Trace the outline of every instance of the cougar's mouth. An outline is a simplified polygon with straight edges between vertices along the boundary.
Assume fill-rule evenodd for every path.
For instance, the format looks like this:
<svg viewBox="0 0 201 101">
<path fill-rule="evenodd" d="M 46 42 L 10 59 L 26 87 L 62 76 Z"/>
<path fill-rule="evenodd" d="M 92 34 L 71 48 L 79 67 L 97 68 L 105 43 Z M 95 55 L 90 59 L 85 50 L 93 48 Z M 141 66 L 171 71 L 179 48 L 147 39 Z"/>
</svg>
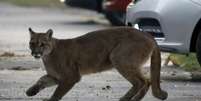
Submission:
<svg viewBox="0 0 201 101">
<path fill-rule="evenodd" d="M 33 53 L 32 56 L 37 59 L 41 58 L 42 55 L 39 53 Z"/>
</svg>

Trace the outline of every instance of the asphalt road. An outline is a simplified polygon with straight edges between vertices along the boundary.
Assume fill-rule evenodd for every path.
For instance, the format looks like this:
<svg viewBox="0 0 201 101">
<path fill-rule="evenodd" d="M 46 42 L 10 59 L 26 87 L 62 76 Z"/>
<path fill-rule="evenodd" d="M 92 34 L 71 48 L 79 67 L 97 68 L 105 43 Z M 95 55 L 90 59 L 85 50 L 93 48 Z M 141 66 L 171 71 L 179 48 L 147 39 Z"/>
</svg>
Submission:
<svg viewBox="0 0 201 101">
<path fill-rule="evenodd" d="M 22 54 L 29 54 L 28 46 L 29 36 L 28 27 L 32 27 L 35 31 L 45 31 L 51 27 L 54 31 L 54 36 L 58 38 L 71 38 L 82 35 L 90 31 L 110 27 L 108 23 L 102 17 L 102 16 L 95 13 L 82 10 L 74 9 L 69 9 L 69 8 L 65 10 L 48 8 L 31 8 L 19 7 L 6 4 L 0 4 L 0 52 L 4 52 L 7 51 Z M 79 83 L 66 95 L 62 101 L 116 101 L 132 86 L 114 70 L 106 72 L 95 74 L 83 77 L 80 83 Z M 37 80 L 40 76 L 45 74 L 44 70 L 38 69 L 34 70 L 17 71 L 9 70 L 0 70 L 0 101 L 40 101 L 45 98 L 48 98 L 53 92 L 55 87 L 50 88 L 43 91 L 38 95 L 34 97 L 26 97 L 25 93 L 24 93 L 27 88 Z M 168 91 L 169 95 L 168 101 L 201 101 L 201 83 L 197 82 L 184 82 L 166 81 L 162 81 L 161 85 L 163 89 Z M 156 99 L 151 95 L 149 90 L 149 92 L 142 101 L 161 101 Z M 17 60 L 21 58 L 16 58 L 16 63 L 23 65 L 27 63 Z M 6 66 L 10 65 L 8 58 L 8 62 L 0 64 L 0 67 Z M 32 65 L 38 64 L 43 65 L 37 61 L 32 63 Z"/>
<path fill-rule="evenodd" d="M 67 8 L 65 9 L 43 8 L 31 8 L 19 7 L 0 3 L 0 52 L 5 51 L 23 52 L 27 52 L 28 50 L 29 33 L 28 30 L 29 27 L 33 28 L 34 31 L 39 32 L 46 32 L 49 28 L 53 29 L 54 33 L 53 37 L 62 38 L 71 38 L 82 35 L 90 31 L 91 31 L 107 27 L 109 26 L 107 21 L 103 19 L 103 16 L 94 12 L 92 12 L 84 10 Z"/>
</svg>

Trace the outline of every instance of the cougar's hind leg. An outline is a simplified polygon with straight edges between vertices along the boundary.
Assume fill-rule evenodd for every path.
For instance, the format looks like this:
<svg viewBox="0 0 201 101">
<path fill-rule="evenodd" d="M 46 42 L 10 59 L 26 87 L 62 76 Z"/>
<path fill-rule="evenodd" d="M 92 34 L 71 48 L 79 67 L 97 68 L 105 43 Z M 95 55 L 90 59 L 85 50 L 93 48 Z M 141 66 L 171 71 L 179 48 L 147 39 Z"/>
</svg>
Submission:
<svg viewBox="0 0 201 101">
<path fill-rule="evenodd" d="M 112 61 L 113 64 L 121 75 L 126 79 L 132 84 L 132 88 L 119 100 L 122 101 L 139 101 L 144 97 L 148 90 L 150 85 L 150 81 L 143 76 L 138 66 L 134 66 L 130 64 L 128 64 L 128 61 L 123 63 L 121 63 L 123 62 L 118 60 L 121 59 L 122 58 L 116 58 L 117 60 L 113 59 Z M 122 65 L 123 64 L 125 65 Z"/>
<path fill-rule="evenodd" d="M 126 41 L 122 43 L 121 43 L 114 48 L 110 55 L 110 58 L 111 62 L 113 65 L 125 79 L 126 79 L 134 86 L 119 100 L 122 101 L 139 101 L 144 97 L 147 92 L 149 88 L 150 84 L 149 80 L 146 79 L 142 74 L 140 68 L 143 64 L 148 59 L 150 52 L 147 50 L 140 50 L 142 49 L 142 45 L 135 43 L 131 41 Z"/>
<path fill-rule="evenodd" d="M 122 76 L 126 79 L 132 84 L 132 88 L 119 100 L 122 101 L 139 101 L 144 97 L 147 92 L 149 88 L 150 84 L 149 80 L 145 79 L 141 74 L 142 73 L 129 71 L 122 70 L 117 68 L 117 69 Z M 123 66 L 122 68 L 124 68 Z"/>
<path fill-rule="evenodd" d="M 47 87 L 49 87 L 57 84 L 57 80 L 48 75 L 45 75 L 43 76 L 31 87 L 26 91 L 27 96 L 34 96 L 35 95 L 42 90 Z"/>
<path fill-rule="evenodd" d="M 123 77 L 129 81 L 133 86 L 120 100 L 121 101 L 139 101 L 144 97 L 147 92 L 149 88 L 150 84 L 149 80 L 146 79 L 142 74 L 140 68 L 143 63 L 147 59 L 149 58 L 145 57 L 150 53 L 145 51 L 143 54 L 138 53 L 140 52 L 136 50 L 139 48 L 141 48 L 141 46 L 140 45 L 127 43 L 127 44 L 122 43 L 122 45 L 120 44 L 112 51 L 110 55 L 110 59 L 113 65 Z"/>
</svg>

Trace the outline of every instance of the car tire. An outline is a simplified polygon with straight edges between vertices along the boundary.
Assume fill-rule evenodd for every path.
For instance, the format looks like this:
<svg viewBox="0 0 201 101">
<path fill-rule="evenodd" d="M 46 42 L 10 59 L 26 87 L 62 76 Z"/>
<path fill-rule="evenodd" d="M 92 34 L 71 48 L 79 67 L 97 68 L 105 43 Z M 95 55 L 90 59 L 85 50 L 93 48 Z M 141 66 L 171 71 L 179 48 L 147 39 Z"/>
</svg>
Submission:
<svg viewBox="0 0 201 101">
<path fill-rule="evenodd" d="M 125 20 L 126 16 L 125 18 L 125 13 L 121 12 L 115 12 L 109 11 L 105 11 L 104 14 L 105 16 L 112 25 L 117 26 L 125 26 Z"/>
<path fill-rule="evenodd" d="M 199 63 L 201 66 L 201 32 L 200 30 L 198 37 L 197 36 L 196 49 L 196 56 Z"/>
</svg>

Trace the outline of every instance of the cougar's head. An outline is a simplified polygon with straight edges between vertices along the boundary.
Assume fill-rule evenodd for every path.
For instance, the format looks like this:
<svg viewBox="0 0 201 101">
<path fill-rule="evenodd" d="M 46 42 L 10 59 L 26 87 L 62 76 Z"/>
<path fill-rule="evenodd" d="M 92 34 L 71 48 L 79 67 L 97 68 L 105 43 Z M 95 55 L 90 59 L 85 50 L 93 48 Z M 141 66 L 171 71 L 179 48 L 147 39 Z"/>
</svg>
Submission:
<svg viewBox="0 0 201 101">
<path fill-rule="evenodd" d="M 35 32 L 30 28 L 29 27 L 30 37 L 29 47 L 31 51 L 31 55 L 35 57 L 36 58 L 40 58 L 51 53 L 52 49 L 53 49 L 52 38 L 53 31 L 50 28 L 47 32 L 43 33 L 37 33 Z"/>
</svg>

